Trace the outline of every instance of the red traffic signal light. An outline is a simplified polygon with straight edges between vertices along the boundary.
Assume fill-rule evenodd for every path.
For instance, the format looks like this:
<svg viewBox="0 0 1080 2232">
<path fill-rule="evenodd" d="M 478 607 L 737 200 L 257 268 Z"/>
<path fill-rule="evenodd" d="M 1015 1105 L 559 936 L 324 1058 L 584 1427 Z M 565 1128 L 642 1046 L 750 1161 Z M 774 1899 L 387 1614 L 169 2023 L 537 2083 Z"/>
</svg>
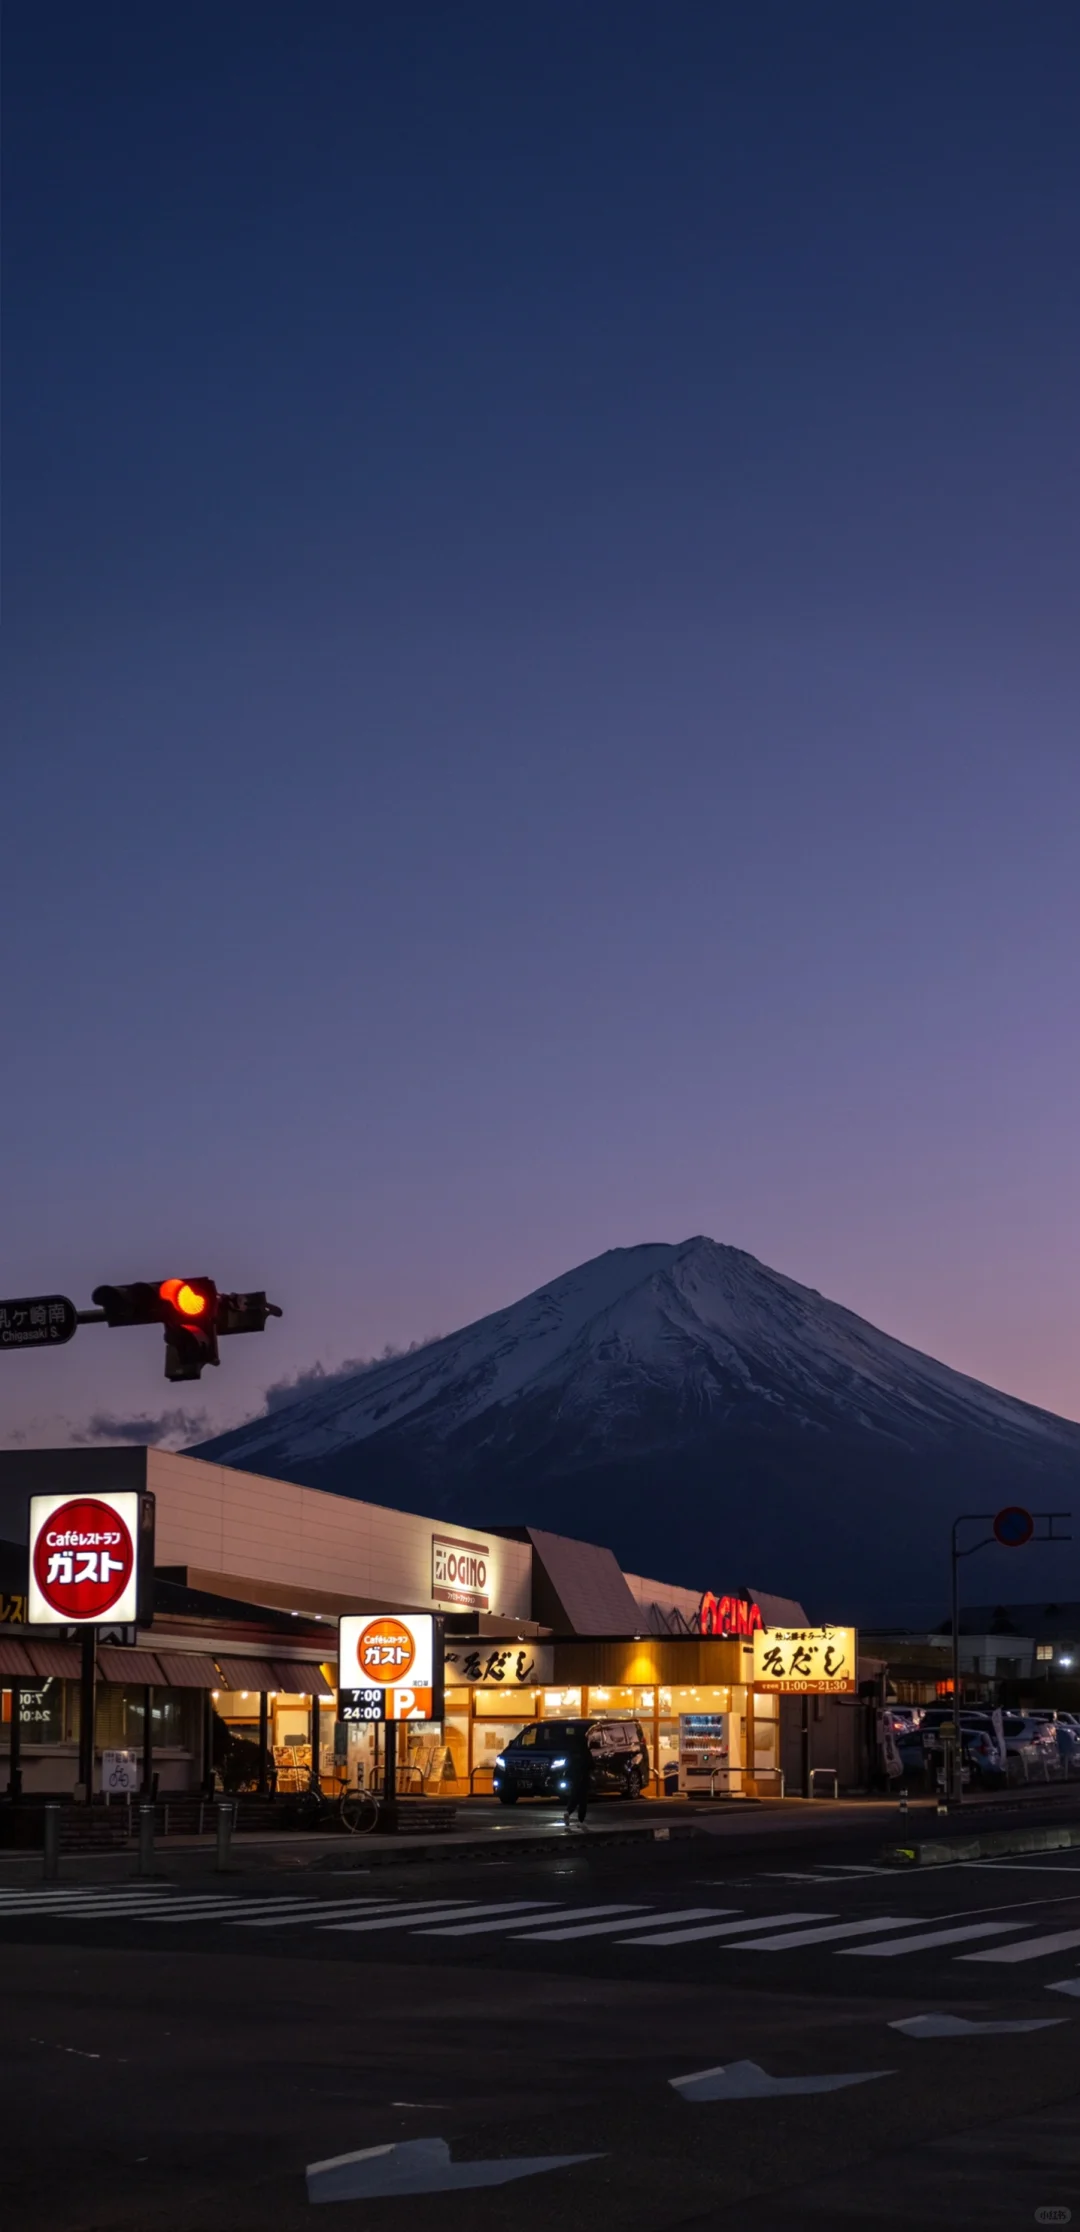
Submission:
<svg viewBox="0 0 1080 2232">
<path fill-rule="evenodd" d="M 158 1290 L 161 1301 L 183 1322 L 210 1322 L 214 1316 L 217 1291 L 213 1283 L 205 1280 L 193 1281 L 173 1278 L 162 1282 Z"/>
<path fill-rule="evenodd" d="M 219 1361 L 217 1341 L 218 1295 L 216 1285 L 212 1280 L 172 1278 L 161 1283 L 158 1289 L 166 1340 L 166 1376 L 170 1381 L 197 1380 L 206 1365 L 217 1365 Z"/>
</svg>

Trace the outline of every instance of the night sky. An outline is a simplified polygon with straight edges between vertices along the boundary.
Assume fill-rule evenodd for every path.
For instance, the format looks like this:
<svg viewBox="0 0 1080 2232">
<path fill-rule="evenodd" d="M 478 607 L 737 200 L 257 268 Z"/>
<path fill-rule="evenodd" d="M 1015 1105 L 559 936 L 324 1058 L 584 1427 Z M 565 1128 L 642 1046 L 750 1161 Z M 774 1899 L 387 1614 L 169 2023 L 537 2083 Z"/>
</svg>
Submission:
<svg viewBox="0 0 1080 2232">
<path fill-rule="evenodd" d="M 45 1443 L 177 1409 L 172 1438 L 235 1422 L 282 1376 L 454 1328 L 607 1247 L 707 1233 L 745 1248 L 961 1369 L 1079 1417 L 1080 939 L 1080 15 L 1073 0 L 924 0 L 924 4 L 405 0 L 183 0 L 7 0 L 6 21 L 5 773 L 3 791 L 4 1292 L 64 1290 L 85 1306 L 97 1281 L 208 1273 L 227 1286 L 265 1285 L 288 1315 L 193 1389 L 166 1388 L 159 1335 L 84 1331 L 64 1353 L 2 1361 L 3 1434 Z"/>
</svg>

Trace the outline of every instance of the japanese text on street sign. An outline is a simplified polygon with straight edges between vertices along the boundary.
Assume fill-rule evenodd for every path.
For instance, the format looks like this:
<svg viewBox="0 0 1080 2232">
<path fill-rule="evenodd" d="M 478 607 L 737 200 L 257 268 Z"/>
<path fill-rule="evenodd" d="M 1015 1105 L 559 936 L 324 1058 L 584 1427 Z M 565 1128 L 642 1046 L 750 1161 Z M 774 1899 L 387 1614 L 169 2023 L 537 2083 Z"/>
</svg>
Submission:
<svg viewBox="0 0 1080 2232">
<path fill-rule="evenodd" d="M 826 1626 L 818 1628 L 775 1628 L 753 1634 L 754 1686 L 766 1692 L 817 1693 L 854 1693 L 857 1686 L 857 1640 L 854 1628 Z"/>
<path fill-rule="evenodd" d="M 71 1341 L 77 1329 L 77 1313 L 69 1298 L 57 1295 L 0 1300 L 0 1351 L 53 1345 Z"/>
</svg>

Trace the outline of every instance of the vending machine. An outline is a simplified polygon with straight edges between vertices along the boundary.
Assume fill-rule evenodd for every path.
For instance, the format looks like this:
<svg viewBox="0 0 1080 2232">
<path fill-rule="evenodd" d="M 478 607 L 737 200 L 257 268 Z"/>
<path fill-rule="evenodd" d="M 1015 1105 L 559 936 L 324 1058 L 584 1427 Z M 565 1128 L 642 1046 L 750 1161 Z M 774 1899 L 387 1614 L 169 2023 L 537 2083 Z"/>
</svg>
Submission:
<svg viewBox="0 0 1080 2232">
<path fill-rule="evenodd" d="M 740 1716 L 727 1712 L 680 1715 L 679 1789 L 688 1796 L 725 1796 L 737 1793 L 741 1787 Z"/>
</svg>

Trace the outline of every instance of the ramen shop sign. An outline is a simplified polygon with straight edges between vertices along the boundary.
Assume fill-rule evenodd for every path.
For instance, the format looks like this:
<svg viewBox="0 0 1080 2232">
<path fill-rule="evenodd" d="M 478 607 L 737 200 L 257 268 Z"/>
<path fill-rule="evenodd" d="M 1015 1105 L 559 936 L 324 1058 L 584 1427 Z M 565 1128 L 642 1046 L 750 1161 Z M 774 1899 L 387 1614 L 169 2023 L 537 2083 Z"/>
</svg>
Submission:
<svg viewBox="0 0 1080 2232">
<path fill-rule="evenodd" d="M 132 1491 L 89 1495 L 37 1495 L 30 1499 L 30 1533 L 28 1611 L 29 1625 L 88 1625 L 102 1623 L 133 1623 L 150 1615 L 140 1599 L 153 1584 L 153 1499 Z"/>
<path fill-rule="evenodd" d="M 339 1620 L 338 1714 L 343 1722 L 430 1721 L 443 1717 L 442 1626 L 432 1614 L 401 1614 L 396 1612 L 365 1616 L 347 1615 Z"/>
</svg>

